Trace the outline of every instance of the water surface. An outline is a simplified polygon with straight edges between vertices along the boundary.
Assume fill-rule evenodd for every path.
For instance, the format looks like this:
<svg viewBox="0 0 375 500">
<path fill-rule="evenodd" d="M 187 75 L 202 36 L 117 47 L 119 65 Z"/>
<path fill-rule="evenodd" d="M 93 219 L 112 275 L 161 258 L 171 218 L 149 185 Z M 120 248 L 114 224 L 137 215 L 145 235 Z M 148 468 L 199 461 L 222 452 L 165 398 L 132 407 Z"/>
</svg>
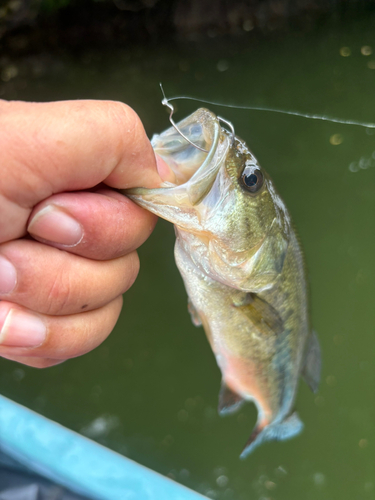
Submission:
<svg viewBox="0 0 375 500">
<path fill-rule="evenodd" d="M 233 123 L 237 134 L 244 138 L 264 168 L 271 174 L 293 217 L 305 250 L 311 284 L 313 324 L 321 341 L 324 364 L 320 392 L 314 396 L 302 381 L 295 406 L 306 426 L 301 436 L 288 442 L 265 444 L 243 462 L 238 457 L 256 421 L 256 410 L 250 403 L 237 415 L 220 419 L 216 411 L 220 374 L 202 329 L 192 326 L 186 307 L 186 295 L 173 258 L 173 226 L 161 220 L 154 233 L 140 250 L 141 270 L 137 282 L 125 296 L 122 316 L 110 338 L 92 353 L 42 372 L 4 360 L 0 364 L 0 390 L 4 395 L 198 491 L 218 500 L 373 499 L 375 488 L 374 465 L 374 311 L 375 129 L 312 120 L 265 112 L 209 107 Z M 160 104 L 159 80 L 163 82 L 167 95 L 187 94 L 221 102 L 270 107 L 375 122 L 375 38 L 370 19 L 342 27 L 327 27 L 310 34 L 281 34 L 262 39 L 250 33 L 236 40 L 210 39 L 153 48 L 134 48 L 108 53 L 87 51 L 75 59 L 45 54 L 22 61 L 11 61 L 2 76 L 1 95 L 6 99 L 47 100 L 85 98 L 122 100 L 138 111 L 150 136 L 168 127 L 167 114 Z M 176 120 L 197 109 L 197 103 L 181 101 L 177 107 Z"/>
</svg>

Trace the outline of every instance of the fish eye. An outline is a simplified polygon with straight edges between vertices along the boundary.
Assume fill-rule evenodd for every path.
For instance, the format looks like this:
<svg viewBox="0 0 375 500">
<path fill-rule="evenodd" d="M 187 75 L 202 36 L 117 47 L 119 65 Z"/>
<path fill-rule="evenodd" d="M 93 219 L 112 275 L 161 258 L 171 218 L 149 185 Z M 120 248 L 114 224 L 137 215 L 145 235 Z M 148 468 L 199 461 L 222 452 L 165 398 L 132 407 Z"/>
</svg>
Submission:
<svg viewBox="0 0 375 500">
<path fill-rule="evenodd" d="M 259 169 L 252 169 L 252 171 L 249 171 L 248 168 L 245 168 L 241 176 L 242 183 L 248 192 L 254 193 L 258 191 L 262 187 L 264 179 L 263 175 Z"/>
</svg>

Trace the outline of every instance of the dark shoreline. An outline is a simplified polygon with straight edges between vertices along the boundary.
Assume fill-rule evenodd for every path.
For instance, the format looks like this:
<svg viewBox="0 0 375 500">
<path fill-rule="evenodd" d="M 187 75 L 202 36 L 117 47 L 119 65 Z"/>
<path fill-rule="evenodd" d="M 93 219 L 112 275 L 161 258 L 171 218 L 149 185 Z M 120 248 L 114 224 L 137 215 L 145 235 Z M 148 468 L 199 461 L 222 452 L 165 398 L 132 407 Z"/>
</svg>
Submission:
<svg viewBox="0 0 375 500">
<path fill-rule="evenodd" d="M 252 31 L 262 36 L 290 31 L 301 32 L 308 32 L 327 22 L 345 22 L 356 17 L 375 16 L 375 0 L 208 0 L 3 0 L 0 7 L 0 54 L 8 56 L 28 55 L 48 51 L 79 51 L 89 48 L 124 47 L 130 43 L 153 44 L 170 40 L 182 40 L 192 41 L 208 37 L 213 38 L 227 35 L 238 37 Z"/>
</svg>

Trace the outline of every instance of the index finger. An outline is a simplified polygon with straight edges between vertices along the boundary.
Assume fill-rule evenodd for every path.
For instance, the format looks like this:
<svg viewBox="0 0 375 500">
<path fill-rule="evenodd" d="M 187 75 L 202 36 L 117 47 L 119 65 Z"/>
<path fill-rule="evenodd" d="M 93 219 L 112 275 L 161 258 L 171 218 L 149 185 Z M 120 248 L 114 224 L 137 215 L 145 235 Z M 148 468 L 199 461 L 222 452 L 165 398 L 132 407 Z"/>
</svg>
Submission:
<svg viewBox="0 0 375 500">
<path fill-rule="evenodd" d="M 89 189 L 102 182 L 114 188 L 124 189 L 137 186 L 156 187 L 162 182 L 157 170 L 155 156 L 140 119 L 130 107 L 120 102 L 88 101 L 69 101 L 46 103 L 33 103 L 0 101 L 0 148 L 2 160 L 2 182 L 0 186 L 0 214 L 7 214 L 7 217 L 0 216 L 0 242 L 20 237 L 25 234 L 27 221 L 33 207 L 39 202 L 56 193 Z"/>
</svg>

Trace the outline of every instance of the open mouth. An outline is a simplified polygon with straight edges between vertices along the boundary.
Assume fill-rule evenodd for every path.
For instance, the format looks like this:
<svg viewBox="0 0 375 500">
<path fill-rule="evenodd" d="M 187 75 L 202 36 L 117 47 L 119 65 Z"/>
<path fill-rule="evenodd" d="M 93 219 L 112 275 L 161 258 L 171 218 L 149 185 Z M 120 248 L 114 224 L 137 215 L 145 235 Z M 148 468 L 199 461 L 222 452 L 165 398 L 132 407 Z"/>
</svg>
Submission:
<svg viewBox="0 0 375 500">
<path fill-rule="evenodd" d="M 177 129 L 171 127 L 159 135 L 155 135 L 151 142 L 155 152 L 172 170 L 176 179 L 175 183 L 166 182 L 160 188 L 152 189 L 138 188 L 127 190 L 126 194 L 140 202 L 144 200 L 152 201 L 158 204 L 169 202 L 172 195 L 178 199 L 181 204 L 197 205 L 204 198 L 211 188 L 220 167 L 225 157 L 225 152 L 229 145 L 228 134 L 221 128 L 219 120 L 215 114 L 204 108 L 201 108 L 177 124 Z M 190 143 L 183 137 L 189 138 Z"/>
<path fill-rule="evenodd" d="M 200 109 L 177 124 L 176 128 L 171 127 L 159 135 L 154 135 L 151 142 L 155 153 L 165 161 L 174 173 L 176 181 L 175 185 L 180 185 L 189 181 L 194 175 L 204 164 L 209 154 L 217 145 L 217 141 L 218 137 L 215 137 L 215 126 L 218 121 L 215 115 L 206 109 Z"/>
</svg>

